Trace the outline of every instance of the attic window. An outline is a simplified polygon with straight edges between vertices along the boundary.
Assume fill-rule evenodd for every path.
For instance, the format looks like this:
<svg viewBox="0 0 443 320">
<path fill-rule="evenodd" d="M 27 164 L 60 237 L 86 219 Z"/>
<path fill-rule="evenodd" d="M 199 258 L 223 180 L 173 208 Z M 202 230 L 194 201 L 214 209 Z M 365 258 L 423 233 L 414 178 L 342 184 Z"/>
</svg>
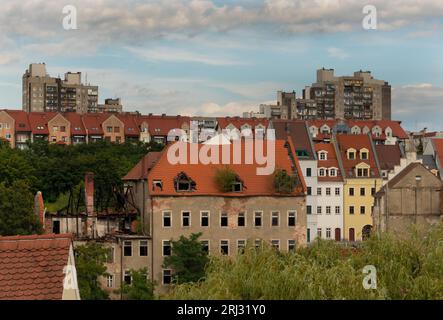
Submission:
<svg viewBox="0 0 443 320">
<path fill-rule="evenodd" d="M 366 168 L 358 168 L 357 171 L 357 177 L 369 177 L 369 170 Z"/>
<path fill-rule="evenodd" d="M 19 126 L 20 128 L 24 128 L 25 126 L 25 124 L 24 123 L 20 123 Z"/>
<path fill-rule="evenodd" d="M 177 175 L 177 176 L 174 181 L 175 190 L 178 192 L 189 192 L 195 190 L 196 186 L 196 183 L 183 172 L 182 172 Z"/>
<path fill-rule="evenodd" d="M 305 150 L 297 150 L 296 153 L 297 157 L 308 157 L 308 152 Z"/>
<path fill-rule="evenodd" d="M 37 126 L 37 129 L 40 130 L 44 130 L 44 127 L 42 126 Z"/>
<path fill-rule="evenodd" d="M 355 158 L 355 152 L 351 151 L 349 151 L 348 154 L 348 159 L 350 160 L 354 160 Z"/>
<path fill-rule="evenodd" d="M 235 192 L 242 192 L 243 190 L 243 186 L 242 182 L 234 182 L 232 185 L 232 191 Z"/>
<path fill-rule="evenodd" d="M 161 180 L 153 180 L 153 191 L 160 189 L 162 192 L 163 190 L 163 185 Z"/>
</svg>

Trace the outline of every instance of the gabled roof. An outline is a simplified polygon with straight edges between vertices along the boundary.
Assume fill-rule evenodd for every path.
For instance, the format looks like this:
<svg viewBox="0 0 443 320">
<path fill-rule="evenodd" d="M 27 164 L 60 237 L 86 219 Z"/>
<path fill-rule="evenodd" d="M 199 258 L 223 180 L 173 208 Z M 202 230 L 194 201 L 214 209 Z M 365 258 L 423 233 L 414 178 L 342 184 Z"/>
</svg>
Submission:
<svg viewBox="0 0 443 320">
<path fill-rule="evenodd" d="M 330 143 L 315 143 L 315 149 L 317 153 L 321 151 L 327 151 L 327 160 L 322 160 L 317 156 L 318 160 L 317 167 L 320 168 L 337 168 L 337 176 L 335 177 L 328 176 L 322 177 L 318 176 L 318 181 L 344 181 L 341 172 L 340 167 L 337 156 L 335 150 L 334 145 Z"/>
<path fill-rule="evenodd" d="M 141 125 L 141 123 L 146 122 L 148 123 L 150 135 L 155 136 L 167 136 L 170 131 L 174 129 L 180 129 L 184 123 L 187 123 L 189 127 L 190 117 L 176 116 L 170 116 L 152 115 L 147 116 L 141 116 L 138 121 L 138 125 Z"/>
<path fill-rule="evenodd" d="M 395 165 L 400 165 L 400 160 L 402 156 L 400 148 L 398 144 L 394 145 L 375 145 L 375 149 L 377 153 L 378 161 L 379 159 L 380 168 L 383 170 L 394 170 Z"/>
<path fill-rule="evenodd" d="M 314 160 L 315 158 L 313 146 L 308 129 L 304 121 L 296 120 L 272 120 L 272 126 L 275 130 L 276 139 L 280 139 L 283 140 L 290 136 L 294 145 L 296 152 L 301 151 L 305 151 L 307 155 L 304 159 Z"/>
<path fill-rule="evenodd" d="M 133 115 L 123 114 L 116 114 L 117 118 L 124 123 L 124 132 L 125 136 L 133 136 L 137 137 L 140 135 L 140 131 L 139 126 Z"/>
<path fill-rule="evenodd" d="M 357 125 L 362 131 L 365 126 L 369 128 L 370 130 L 377 125 L 381 128 L 384 134 L 386 128 L 390 127 L 392 130 L 392 135 L 400 139 L 406 139 L 409 137 L 401 126 L 401 121 L 385 120 L 344 120 L 344 123 L 348 124 L 349 129 Z M 332 129 L 336 123 L 343 122 L 343 120 L 313 120 L 309 120 L 308 123 L 309 127 L 314 126 L 320 129 L 325 123 Z M 385 139 L 386 137 L 384 136 L 381 138 Z"/>
<path fill-rule="evenodd" d="M 254 130 L 256 126 L 261 125 L 265 127 L 266 128 L 268 128 L 269 124 L 269 120 L 264 118 L 251 118 L 231 117 L 218 117 L 217 120 L 219 129 L 226 129 L 229 125 L 230 124 L 234 125 L 239 131 L 243 125 L 247 124 Z"/>
<path fill-rule="evenodd" d="M 44 235 L 24 236 L 0 237 L 0 299 L 11 300 L 61 300 L 63 295 L 64 269 L 68 264 L 68 262 L 72 240 L 72 235 L 64 234 L 66 235 Z"/>
<path fill-rule="evenodd" d="M 123 180 L 129 181 L 138 180 L 143 180 L 147 179 L 148 175 L 148 173 L 155 165 L 160 157 L 162 153 L 163 152 L 150 152 L 141 159 L 123 178 Z"/>
<path fill-rule="evenodd" d="M 104 133 L 102 128 L 102 124 L 109 116 L 110 115 L 102 114 L 95 114 L 89 113 L 91 114 L 86 114 L 82 115 L 83 122 L 84 126 L 88 133 L 88 135 L 103 135 Z"/>
<path fill-rule="evenodd" d="M 15 121 L 15 128 L 16 132 L 31 132 L 31 127 L 29 122 L 28 115 L 25 111 L 19 110 L 5 110 Z"/>
<path fill-rule="evenodd" d="M 48 126 L 48 122 L 58 114 L 59 113 L 53 112 L 33 112 L 28 114 L 28 117 L 31 128 L 32 133 L 35 134 L 43 134 L 48 135 L 49 133 Z M 44 128 L 42 129 L 38 129 L 39 127 Z"/>
<path fill-rule="evenodd" d="M 82 119 L 82 115 L 79 114 L 74 112 L 69 112 L 64 114 L 65 118 L 71 123 L 71 135 L 85 135 L 87 134 L 86 129 L 83 123 Z"/>
<path fill-rule="evenodd" d="M 342 172 L 343 176 L 347 178 L 356 178 L 354 172 L 357 164 L 364 163 L 370 166 L 370 178 L 380 178 L 380 174 L 377 163 L 376 156 L 373 151 L 371 139 L 370 139 L 369 135 L 360 134 L 362 135 L 348 134 L 338 134 L 336 138 L 340 154 L 339 154 L 343 167 L 344 172 Z M 358 153 L 358 151 L 364 148 L 369 151 L 369 160 L 362 160 L 357 155 L 356 159 L 352 160 L 347 159 L 347 150 L 351 148 L 356 149 Z"/>
<path fill-rule="evenodd" d="M 265 166 L 258 165 L 254 160 L 252 164 L 244 164 L 245 143 L 241 143 L 242 159 L 242 164 L 230 164 L 228 167 L 235 171 L 246 187 L 242 192 L 232 192 L 224 193 L 219 190 L 214 180 L 217 170 L 224 168 L 228 165 L 222 164 L 222 158 L 223 148 L 230 148 L 231 159 L 230 163 L 233 163 L 233 145 L 223 146 L 209 146 L 201 144 L 194 144 L 200 151 L 202 147 L 209 148 L 218 148 L 219 152 L 219 164 L 210 164 L 206 165 L 201 163 L 195 164 L 190 163 L 190 144 L 183 142 L 177 142 L 167 147 L 154 167 L 149 173 L 148 178 L 148 183 L 149 193 L 154 196 L 219 196 L 234 197 L 257 196 L 288 196 L 287 194 L 279 194 L 275 192 L 273 175 L 257 175 L 257 168 Z M 275 143 L 275 167 L 286 170 L 291 175 L 293 168 L 288 152 L 288 143 L 278 139 Z M 182 172 L 192 178 L 196 185 L 196 190 L 191 192 L 176 192 L 174 185 L 174 179 Z M 168 159 L 168 153 L 171 148 L 178 148 L 180 147 L 187 148 L 187 164 L 171 164 Z M 304 190 L 303 185 L 303 178 L 300 176 L 299 186 L 289 196 L 295 196 L 303 194 Z M 161 180 L 163 187 L 161 191 L 158 187 L 153 190 L 153 181 Z M 294 154 L 294 159 L 298 175 L 301 176 L 297 159 Z M 264 153 L 267 153 L 266 142 L 264 145 Z"/>
</svg>

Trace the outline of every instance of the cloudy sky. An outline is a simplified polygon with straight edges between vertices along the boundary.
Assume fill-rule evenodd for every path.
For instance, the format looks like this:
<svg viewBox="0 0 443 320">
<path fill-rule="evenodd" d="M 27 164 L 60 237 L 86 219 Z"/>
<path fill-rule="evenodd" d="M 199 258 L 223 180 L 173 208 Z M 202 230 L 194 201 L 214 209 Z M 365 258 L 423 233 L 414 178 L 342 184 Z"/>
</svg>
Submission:
<svg viewBox="0 0 443 320">
<path fill-rule="evenodd" d="M 67 71 L 80 71 L 88 76 L 88 82 L 100 86 L 100 100 L 109 97 L 121 97 L 127 110 L 138 110 L 144 113 L 156 113 L 200 115 L 239 115 L 243 112 L 257 109 L 258 104 L 276 100 L 276 90 L 295 90 L 299 96 L 304 86 L 314 82 L 316 69 L 323 67 L 335 69 L 338 75 L 345 75 L 361 69 L 371 70 L 376 78 L 389 81 L 393 87 L 393 117 L 402 121 L 408 129 L 443 129 L 443 1 L 439 0 L 228 0 L 169 0 L 165 1 L 119 0 L 0 0 L 0 107 L 19 109 L 21 105 L 21 77 L 30 62 L 46 62 L 48 72 L 55 77 Z M 363 7 L 368 4 L 375 5 L 378 16 L 378 30 L 362 29 Z M 64 30 L 62 22 L 64 17 L 62 10 L 65 5 L 74 5 L 77 10 L 78 30 Z"/>
</svg>

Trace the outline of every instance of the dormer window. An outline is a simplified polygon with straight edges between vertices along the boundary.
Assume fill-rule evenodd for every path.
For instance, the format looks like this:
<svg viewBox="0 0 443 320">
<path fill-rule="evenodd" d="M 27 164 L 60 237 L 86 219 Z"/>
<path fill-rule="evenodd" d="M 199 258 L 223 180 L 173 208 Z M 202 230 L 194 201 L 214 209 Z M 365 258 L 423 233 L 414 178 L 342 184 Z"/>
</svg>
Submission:
<svg viewBox="0 0 443 320">
<path fill-rule="evenodd" d="M 174 181 L 175 190 L 178 192 L 189 192 L 195 190 L 196 184 L 196 183 L 183 172 L 182 172 L 177 175 L 177 176 Z"/>
<path fill-rule="evenodd" d="M 325 151 L 320 151 L 319 154 L 319 159 L 322 160 L 327 160 L 327 152 Z"/>
<path fill-rule="evenodd" d="M 349 149 L 347 152 L 347 156 L 348 160 L 355 160 L 356 158 L 356 150 L 354 149 Z"/>
<path fill-rule="evenodd" d="M 40 130 L 44 130 L 44 127 L 42 126 L 37 126 L 37 129 Z"/>
<path fill-rule="evenodd" d="M 337 170 L 334 168 L 330 168 L 329 171 L 329 175 L 332 177 L 336 177 L 337 175 Z"/>
<path fill-rule="evenodd" d="M 357 177 L 368 177 L 369 175 L 369 170 L 365 168 L 358 168 L 357 171 Z"/>
<path fill-rule="evenodd" d="M 369 156 L 369 151 L 365 148 L 364 148 L 360 150 L 360 159 L 363 160 L 368 160 Z"/>
<path fill-rule="evenodd" d="M 242 192 L 243 190 L 243 183 L 239 181 L 232 183 L 232 192 Z"/>
<path fill-rule="evenodd" d="M 324 168 L 320 168 L 319 171 L 319 176 L 322 177 L 326 176 L 326 170 Z"/>
<path fill-rule="evenodd" d="M 153 180 L 153 191 L 154 191 L 158 190 L 163 191 L 163 187 L 162 180 Z"/>
</svg>

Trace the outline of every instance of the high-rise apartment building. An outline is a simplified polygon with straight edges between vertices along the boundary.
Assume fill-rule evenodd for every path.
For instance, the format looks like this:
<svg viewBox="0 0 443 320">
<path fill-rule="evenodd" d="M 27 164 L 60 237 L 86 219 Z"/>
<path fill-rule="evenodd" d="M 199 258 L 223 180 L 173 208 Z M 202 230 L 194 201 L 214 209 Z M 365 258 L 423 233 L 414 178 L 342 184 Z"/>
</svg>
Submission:
<svg viewBox="0 0 443 320">
<path fill-rule="evenodd" d="M 391 120 L 391 87 L 387 81 L 379 80 L 373 78 L 370 71 L 355 71 L 353 76 L 346 76 L 336 77 L 334 74 L 334 69 L 321 69 L 317 70 L 317 81 L 310 86 L 304 89 L 303 94 L 304 99 L 314 100 L 316 102 L 317 112 L 316 118 L 321 119 L 347 119 L 370 120 Z"/>
<path fill-rule="evenodd" d="M 27 112 L 75 112 L 80 113 L 97 112 L 98 102 L 98 86 L 92 86 L 88 84 L 82 84 L 81 72 L 73 73 L 69 72 L 65 74 L 65 78 L 62 79 L 49 76 L 46 71 L 46 65 L 43 63 L 35 63 L 30 65 L 28 70 L 23 74 L 22 103 L 23 110 Z"/>
</svg>

